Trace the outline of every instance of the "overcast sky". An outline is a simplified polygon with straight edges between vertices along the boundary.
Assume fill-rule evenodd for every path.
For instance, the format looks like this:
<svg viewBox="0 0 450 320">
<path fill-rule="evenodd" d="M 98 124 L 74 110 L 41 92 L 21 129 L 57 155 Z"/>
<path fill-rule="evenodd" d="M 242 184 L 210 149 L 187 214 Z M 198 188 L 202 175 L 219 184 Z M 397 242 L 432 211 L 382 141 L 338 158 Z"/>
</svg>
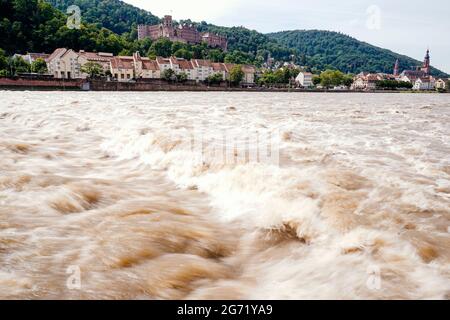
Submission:
<svg viewBox="0 0 450 320">
<path fill-rule="evenodd" d="M 258 0 L 178 0 L 160 1 L 138 0 L 124 0 L 126 2 L 147 10 L 160 17 L 166 14 L 172 14 L 176 20 L 189 18 L 195 21 L 204 21 L 223 26 L 243 26 L 266 33 L 285 30 L 302 29 L 314 29 L 339 31 L 352 36 L 360 40 L 410 56 L 422 61 L 427 47 L 430 47 L 433 65 L 450 74 L 450 1 L 446 0 L 425 1 L 417 0 L 340 0 L 275 0 L 268 1 Z"/>
</svg>

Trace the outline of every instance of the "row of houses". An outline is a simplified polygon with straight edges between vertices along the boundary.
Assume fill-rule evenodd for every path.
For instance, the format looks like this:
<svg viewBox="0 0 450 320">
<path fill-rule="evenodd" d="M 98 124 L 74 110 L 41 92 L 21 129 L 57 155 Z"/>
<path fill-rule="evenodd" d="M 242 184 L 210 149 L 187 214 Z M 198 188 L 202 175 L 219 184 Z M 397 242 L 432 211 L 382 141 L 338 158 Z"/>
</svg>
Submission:
<svg viewBox="0 0 450 320">
<path fill-rule="evenodd" d="M 98 64 L 102 67 L 104 74 L 109 74 L 118 81 L 129 81 L 133 79 L 158 79 L 162 78 L 165 70 L 171 69 L 177 74 L 185 73 L 188 80 L 199 81 L 204 81 L 210 76 L 216 74 L 222 75 L 222 80 L 227 80 L 229 73 L 237 65 L 226 63 L 215 63 L 208 60 L 197 59 L 187 60 L 182 58 L 172 57 L 166 58 L 162 57 L 158 57 L 154 60 L 147 57 L 143 57 L 137 52 L 131 56 L 115 56 L 111 53 L 78 51 L 64 48 L 58 48 L 45 59 L 48 67 L 48 72 L 56 78 L 74 79 L 81 78 L 86 78 L 87 74 L 83 73 L 81 67 L 90 61 Z M 250 65 L 245 65 L 241 67 L 244 74 L 243 84 L 254 84 L 255 80 L 256 68 Z"/>
<path fill-rule="evenodd" d="M 363 73 L 358 74 L 355 78 L 351 89 L 358 90 L 376 90 L 378 81 L 388 80 L 391 81 L 398 81 L 407 82 L 412 84 L 412 89 L 415 90 L 423 91 L 441 89 L 446 89 L 447 83 L 450 80 L 447 78 L 436 78 L 430 75 L 416 75 L 409 72 L 405 72 L 397 76 L 389 74 L 377 73 Z"/>
</svg>

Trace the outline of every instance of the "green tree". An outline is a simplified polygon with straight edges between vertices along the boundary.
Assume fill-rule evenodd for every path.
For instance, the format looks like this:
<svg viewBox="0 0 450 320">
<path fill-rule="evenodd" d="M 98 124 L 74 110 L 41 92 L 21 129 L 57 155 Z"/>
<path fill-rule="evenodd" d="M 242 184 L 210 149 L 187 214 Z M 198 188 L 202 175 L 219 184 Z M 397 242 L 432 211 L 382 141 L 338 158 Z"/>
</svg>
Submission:
<svg viewBox="0 0 450 320">
<path fill-rule="evenodd" d="M 28 63 L 21 57 L 11 57 L 9 58 L 8 59 L 8 64 L 7 71 L 9 76 L 16 76 L 21 73 L 26 73 L 30 72 L 31 67 L 29 63 Z"/>
<path fill-rule="evenodd" d="M 2 70 L 6 72 L 6 71 L 8 67 L 8 60 L 7 58 L 4 50 L 0 48 L 0 71 L 2 71 Z"/>
<path fill-rule="evenodd" d="M 162 78 L 168 81 L 170 81 L 174 80 L 175 76 L 175 71 L 171 69 L 167 69 L 163 72 L 162 77 Z"/>
<path fill-rule="evenodd" d="M 314 75 L 312 79 L 313 84 L 316 86 L 320 84 L 322 80 L 321 79 L 320 75 Z"/>
<path fill-rule="evenodd" d="M 243 64 L 250 64 L 253 62 L 253 58 L 248 54 L 242 51 L 234 50 L 236 51 L 231 52 L 226 55 L 224 60 L 226 63 Z"/>
<path fill-rule="evenodd" d="M 349 74 L 345 75 L 343 79 L 342 84 L 348 87 L 349 87 L 353 84 L 354 80 L 354 76 L 352 74 Z"/>
<path fill-rule="evenodd" d="M 376 82 L 376 87 L 380 89 L 388 89 L 395 90 L 400 88 L 407 89 L 411 89 L 413 88 L 413 84 L 409 82 L 402 81 L 388 80 L 381 80 Z"/>
<path fill-rule="evenodd" d="M 267 70 L 269 71 L 265 71 L 258 80 L 258 84 L 267 86 L 270 85 L 275 84 L 278 82 L 278 78 L 277 77 L 272 70 Z"/>
<path fill-rule="evenodd" d="M 223 81 L 223 77 L 222 74 L 218 73 L 216 73 L 207 77 L 206 82 L 209 84 L 219 84 Z"/>
<path fill-rule="evenodd" d="M 213 50 L 209 50 L 207 58 L 213 62 L 224 62 L 225 55 L 222 50 L 216 49 L 211 49 Z"/>
<path fill-rule="evenodd" d="M 34 73 L 44 74 L 47 73 L 47 65 L 44 59 L 40 58 L 39 58 L 32 62 L 31 67 L 31 71 Z"/>
<path fill-rule="evenodd" d="M 172 55 L 172 43 L 169 39 L 163 38 L 161 38 L 153 43 L 150 49 L 156 56 L 168 57 Z"/>
<path fill-rule="evenodd" d="M 91 78 L 95 78 L 99 76 L 103 75 L 103 69 L 101 65 L 97 63 L 93 62 L 88 62 L 82 66 L 80 70 L 81 70 L 82 73 L 89 74 L 87 75 Z"/>
<path fill-rule="evenodd" d="M 193 58 L 193 54 L 189 51 L 186 49 L 183 48 L 178 50 L 173 54 L 175 57 L 182 58 L 189 60 Z"/>
<path fill-rule="evenodd" d="M 344 83 L 345 76 L 342 72 L 335 70 L 327 70 L 323 72 L 322 72 L 320 76 L 322 86 L 327 88 L 335 86 L 338 86 Z"/>
<path fill-rule="evenodd" d="M 184 72 L 180 72 L 182 73 L 176 74 L 176 78 L 177 82 L 181 82 L 182 83 L 187 81 L 188 79 L 188 75 Z"/>
<path fill-rule="evenodd" d="M 244 77 L 244 72 L 242 71 L 242 67 L 239 65 L 235 65 L 230 71 L 229 76 L 229 80 L 231 84 L 236 85 L 240 84 L 242 81 Z"/>
</svg>

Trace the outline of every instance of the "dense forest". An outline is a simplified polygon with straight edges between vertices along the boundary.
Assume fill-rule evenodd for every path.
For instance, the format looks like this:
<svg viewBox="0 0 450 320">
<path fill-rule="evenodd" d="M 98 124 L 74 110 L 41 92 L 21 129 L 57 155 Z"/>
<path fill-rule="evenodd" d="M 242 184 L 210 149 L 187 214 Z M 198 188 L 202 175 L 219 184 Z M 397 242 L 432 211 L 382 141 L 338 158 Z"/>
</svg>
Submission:
<svg viewBox="0 0 450 320">
<path fill-rule="evenodd" d="M 153 42 L 148 39 L 138 42 L 136 27 L 138 23 L 154 24 L 160 21 L 157 17 L 146 11 L 117 0 L 0 0 L 0 49 L 4 50 L 6 55 L 29 52 L 50 52 L 59 47 L 72 48 L 76 50 L 101 51 L 124 55 L 139 51 L 141 55 L 153 57 L 157 55 L 165 56 L 172 55 L 188 58 L 204 58 L 220 62 L 247 63 L 261 66 L 269 56 L 280 62 L 293 60 L 300 65 L 309 67 L 314 71 L 322 71 L 328 69 L 336 69 L 348 73 L 357 73 L 361 71 L 382 72 L 392 72 L 394 62 L 398 57 L 402 70 L 420 64 L 420 62 L 384 49 L 379 48 L 339 33 L 324 31 L 291 31 L 269 34 L 267 35 L 241 27 L 230 28 L 217 26 L 203 22 L 181 21 L 195 24 L 200 31 L 209 31 L 227 36 L 229 43 L 229 52 L 224 52 L 218 49 L 210 48 L 203 44 L 191 45 L 176 43 L 163 39 Z M 80 29 L 70 29 L 66 26 L 67 18 L 67 7 L 75 3 L 81 8 L 82 24 Z M 435 75 L 446 75 L 436 69 L 432 69 Z"/>
<path fill-rule="evenodd" d="M 81 8 L 83 22 L 96 24 L 100 28 L 104 27 L 118 34 L 122 34 L 128 32 L 135 31 L 137 24 L 147 24 L 151 25 L 159 23 L 160 19 L 149 12 L 130 5 L 118 0 L 46 0 L 56 8 L 63 12 L 66 12 L 67 8 L 72 5 L 76 5 Z"/>
<path fill-rule="evenodd" d="M 417 60 L 357 40 L 349 36 L 339 33 L 327 31 L 309 30 L 299 30 L 295 31 L 288 31 L 269 34 L 270 37 L 289 47 L 298 50 L 305 59 L 306 64 L 314 67 L 319 70 L 330 69 L 337 69 L 344 72 L 357 73 L 364 71 L 371 72 L 379 72 L 392 73 L 396 59 L 399 59 L 400 65 L 400 70 L 409 69 L 415 66 L 419 66 L 423 63 Z M 432 67 L 432 73 L 437 76 L 444 76 L 447 74 Z"/>
</svg>

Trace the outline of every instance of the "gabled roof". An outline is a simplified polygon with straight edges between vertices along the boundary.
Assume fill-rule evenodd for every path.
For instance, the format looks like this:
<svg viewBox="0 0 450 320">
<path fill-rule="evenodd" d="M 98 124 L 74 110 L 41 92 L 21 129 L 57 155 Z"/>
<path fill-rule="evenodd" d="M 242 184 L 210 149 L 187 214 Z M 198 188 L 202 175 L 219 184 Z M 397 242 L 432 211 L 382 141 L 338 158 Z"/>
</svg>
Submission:
<svg viewBox="0 0 450 320">
<path fill-rule="evenodd" d="M 366 77 L 368 82 L 369 81 L 376 81 L 381 80 L 381 76 L 377 74 L 369 74 Z"/>
<path fill-rule="evenodd" d="M 170 59 L 161 57 L 156 57 L 156 60 L 158 64 L 170 64 Z"/>
<path fill-rule="evenodd" d="M 133 57 L 123 56 L 118 56 L 120 57 L 115 57 L 111 59 L 111 65 L 113 69 L 133 69 L 134 71 L 134 66 Z"/>
<path fill-rule="evenodd" d="M 45 53 L 28 53 L 28 54 L 30 57 L 32 61 L 36 61 L 34 60 L 41 58 L 39 59 L 43 59 L 45 60 L 50 57 L 50 55 Z"/>
<path fill-rule="evenodd" d="M 227 69 L 226 71 L 226 66 L 222 63 L 211 63 L 213 70 L 217 72 L 221 72 L 225 71 L 226 73 Z"/>
<path fill-rule="evenodd" d="M 66 48 L 57 48 L 46 60 L 47 62 L 51 62 L 52 60 L 56 58 L 60 58 L 63 55 L 68 51 Z"/>
<path fill-rule="evenodd" d="M 83 57 L 89 61 L 93 61 L 108 62 L 113 58 L 113 55 L 110 53 L 100 53 L 90 52 L 80 51 L 78 54 Z"/>
<path fill-rule="evenodd" d="M 227 72 L 229 73 L 236 65 L 237 64 L 228 63 L 224 63 L 224 65 L 226 69 Z"/>
<path fill-rule="evenodd" d="M 192 62 L 187 60 L 181 60 L 183 61 L 179 61 L 179 65 L 180 69 L 185 70 L 190 70 L 194 69 Z"/>
<path fill-rule="evenodd" d="M 207 60 L 199 59 L 193 59 L 192 62 L 195 68 L 196 67 L 205 67 L 212 68 L 212 64 L 211 61 Z"/>
<path fill-rule="evenodd" d="M 156 71 L 160 70 L 158 64 L 155 60 L 145 59 L 147 58 L 142 58 L 143 68 L 143 69 L 147 70 Z"/>
<path fill-rule="evenodd" d="M 250 65 L 243 65 L 242 67 L 242 71 L 245 73 L 255 73 L 256 71 L 255 67 Z"/>
</svg>

